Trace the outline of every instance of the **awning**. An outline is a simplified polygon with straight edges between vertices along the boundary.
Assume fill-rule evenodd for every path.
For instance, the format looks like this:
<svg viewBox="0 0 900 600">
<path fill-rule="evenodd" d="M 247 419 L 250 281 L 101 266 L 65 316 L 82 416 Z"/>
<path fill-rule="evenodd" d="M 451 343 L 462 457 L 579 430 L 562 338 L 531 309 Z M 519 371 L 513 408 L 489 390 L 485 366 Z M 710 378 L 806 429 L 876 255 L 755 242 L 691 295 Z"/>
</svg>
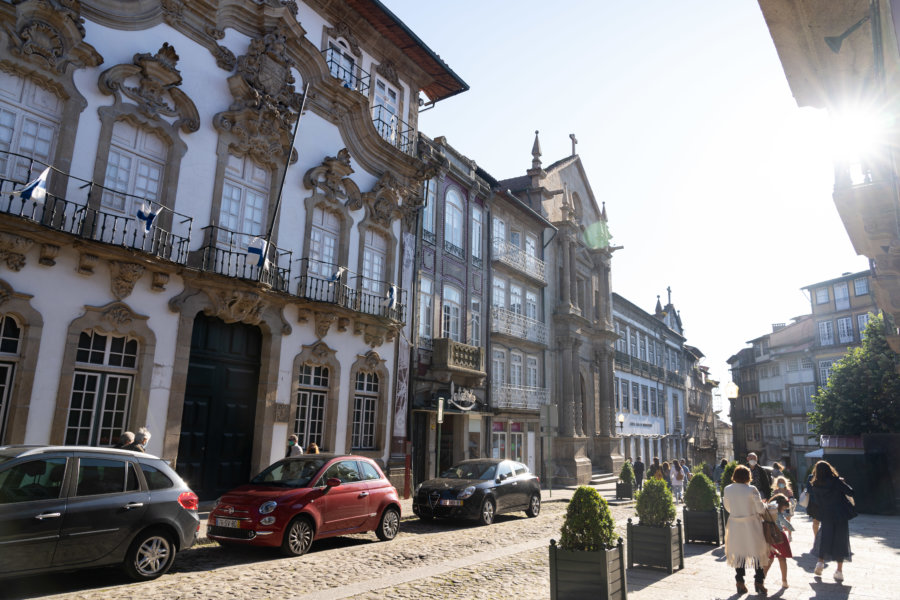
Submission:
<svg viewBox="0 0 900 600">
<path fill-rule="evenodd" d="M 805 453 L 805 458 L 823 458 L 824 454 L 824 448 L 820 448 L 815 450 Z"/>
</svg>

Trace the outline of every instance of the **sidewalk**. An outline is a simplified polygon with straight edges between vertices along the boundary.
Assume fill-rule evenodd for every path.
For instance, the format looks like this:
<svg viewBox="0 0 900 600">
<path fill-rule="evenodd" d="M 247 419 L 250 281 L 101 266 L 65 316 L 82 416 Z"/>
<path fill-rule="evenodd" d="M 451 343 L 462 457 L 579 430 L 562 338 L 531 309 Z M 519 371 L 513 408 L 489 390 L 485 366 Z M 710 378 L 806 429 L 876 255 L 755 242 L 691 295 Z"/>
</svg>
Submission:
<svg viewBox="0 0 900 600">
<path fill-rule="evenodd" d="M 791 546 L 794 558 L 788 560 L 788 589 L 781 589 L 781 576 L 777 560 L 772 566 L 766 579 L 768 597 L 788 600 L 813 598 L 817 600 L 876 599 L 896 598 L 900 596 L 894 579 L 900 566 L 900 516 L 861 515 L 850 522 L 852 561 L 844 564 L 845 581 L 840 585 L 833 580 L 834 563 L 827 563 L 822 578 L 813 575 L 816 558 L 810 554 L 813 543 L 811 520 L 804 514 L 797 512 L 792 521 L 796 529 Z M 733 571 L 725 563 L 724 548 L 691 543 L 685 545 L 685 569 L 669 575 L 662 571 L 634 568 L 627 572 L 629 596 L 631 600 L 656 600 L 668 598 L 688 598 L 692 600 L 737 599 Z M 751 593 L 741 598 L 754 598 L 752 576 L 749 571 L 746 581 Z"/>
</svg>

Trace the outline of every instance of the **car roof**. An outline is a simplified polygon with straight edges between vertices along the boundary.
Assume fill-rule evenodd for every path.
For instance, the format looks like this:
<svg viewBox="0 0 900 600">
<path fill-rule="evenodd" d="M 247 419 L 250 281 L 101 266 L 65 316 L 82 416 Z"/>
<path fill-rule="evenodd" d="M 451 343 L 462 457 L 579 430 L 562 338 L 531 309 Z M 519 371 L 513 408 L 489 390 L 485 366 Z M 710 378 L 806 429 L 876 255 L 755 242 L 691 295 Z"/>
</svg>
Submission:
<svg viewBox="0 0 900 600">
<path fill-rule="evenodd" d="M 512 459 L 485 458 L 476 458 L 474 459 L 468 459 L 461 461 L 455 464 L 480 463 L 489 463 L 498 464 Z"/>
<path fill-rule="evenodd" d="M 30 456 L 56 452 L 84 452 L 129 456 L 142 457 L 152 459 L 159 459 L 159 457 L 145 452 L 141 452 L 108 447 L 64 445 L 8 445 L 6 446 L 0 446 L 0 455 L 13 458 L 18 457 Z"/>
<path fill-rule="evenodd" d="M 357 460 L 359 459 L 372 461 L 373 460 L 365 456 L 349 454 L 326 453 L 309 454 L 305 453 L 299 455 L 287 457 L 279 460 L 303 460 L 313 458 L 327 461 L 336 458 L 341 458 Z"/>
</svg>

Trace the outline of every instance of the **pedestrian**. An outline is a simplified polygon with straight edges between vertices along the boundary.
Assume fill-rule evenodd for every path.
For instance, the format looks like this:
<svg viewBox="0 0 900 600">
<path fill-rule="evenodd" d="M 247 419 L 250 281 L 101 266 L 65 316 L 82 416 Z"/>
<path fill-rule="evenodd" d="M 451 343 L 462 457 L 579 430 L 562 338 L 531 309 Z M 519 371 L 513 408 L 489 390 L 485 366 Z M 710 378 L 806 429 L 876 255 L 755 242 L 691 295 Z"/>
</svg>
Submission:
<svg viewBox="0 0 900 600">
<path fill-rule="evenodd" d="M 849 496 L 854 496 L 854 491 L 839 475 L 831 464 L 821 459 L 814 467 L 814 474 L 810 488 L 810 507 L 815 507 L 813 516 L 819 520 L 821 524 L 812 552 L 819 558 L 814 570 L 815 576 L 821 576 L 826 559 L 838 562 L 833 576 L 835 581 L 840 582 L 844 579 L 842 570 L 844 561 L 851 561 L 851 553 L 849 537 L 849 519 L 855 516 Z"/>
<path fill-rule="evenodd" d="M 641 461 L 641 457 L 638 455 L 636 460 L 633 464 L 633 468 L 635 475 L 635 483 L 638 490 L 642 489 L 642 483 L 644 475 L 645 467 L 644 463 Z"/>
<path fill-rule="evenodd" d="M 131 443 L 123 447 L 123 449 L 139 452 L 146 452 L 145 448 L 149 442 L 151 435 L 149 431 L 146 427 L 141 427 L 135 435 L 134 433 L 134 441 Z"/>
<path fill-rule="evenodd" d="M 724 489 L 723 505 L 730 515 L 726 524 L 725 543 L 725 553 L 727 564 L 735 569 L 735 578 L 738 595 L 748 591 L 744 582 L 745 570 L 748 565 L 754 568 L 755 591 L 765 597 L 767 591 L 764 585 L 765 574 L 764 569 L 769 563 L 769 548 L 763 536 L 760 518 L 766 507 L 756 488 L 750 484 L 752 475 L 749 468 L 745 466 L 738 466 L 732 476 L 732 483 Z"/>
<path fill-rule="evenodd" d="M 307 447 L 307 449 L 306 453 L 309 454 L 319 454 L 319 449 L 316 443 L 315 442 L 311 442 Z"/>
<path fill-rule="evenodd" d="M 663 479 L 666 483 L 670 491 L 671 491 L 672 486 L 670 465 L 667 461 L 663 461 L 661 470 Z"/>
<path fill-rule="evenodd" d="M 727 460 L 723 458 L 720 462 L 715 468 L 713 474 L 714 482 L 718 490 L 722 484 L 721 480 L 727 465 Z"/>
<path fill-rule="evenodd" d="M 781 572 L 782 578 L 782 588 L 788 589 L 787 576 L 787 558 L 793 558 L 790 543 L 790 534 L 794 529 L 787 518 L 790 512 L 790 503 L 787 497 L 777 492 L 770 500 L 768 507 L 770 513 L 776 519 L 776 523 L 784 534 L 785 540 L 779 544 L 774 544 L 770 546 L 771 550 L 769 555 L 769 559 L 777 558 Z M 766 576 L 772 563 L 771 562 L 765 568 L 764 572 Z"/>
<path fill-rule="evenodd" d="M 672 490 L 676 503 L 683 501 L 683 492 L 686 479 L 685 472 L 679 462 L 675 460 L 671 473 L 671 484 Z"/>
<path fill-rule="evenodd" d="M 299 439 L 297 435 L 293 434 L 288 439 L 286 452 L 285 457 L 288 457 L 300 455 L 304 453 L 302 446 L 299 445 Z"/>
<path fill-rule="evenodd" d="M 771 480 L 768 473 L 762 466 L 758 464 L 758 458 L 756 454 L 752 452 L 747 455 L 747 465 L 751 472 L 751 478 L 752 484 L 759 491 L 761 498 L 769 498 L 771 495 Z"/>
<path fill-rule="evenodd" d="M 653 477 L 657 475 L 657 473 L 661 471 L 660 459 L 657 457 L 653 457 L 653 461 L 649 469 L 648 478 Z"/>
<path fill-rule="evenodd" d="M 772 466 L 771 479 L 773 481 L 779 477 L 781 477 L 785 474 L 783 473 L 784 467 L 780 463 L 774 462 Z"/>
<path fill-rule="evenodd" d="M 121 435 L 117 443 L 112 447 L 122 449 L 134 442 L 135 434 L 129 431 L 124 431 Z"/>
<path fill-rule="evenodd" d="M 685 480 L 685 484 L 691 480 L 692 476 L 691 467 L 683 457 L 680 461 L 680 465 L 684 473 Z"/>
<path fill-rule="evenodd" d="M 787 518 L 789 521 L 793 514 L 796 503 L 790 483 L 785 476 L 781 476 L 775 479 L 775 484 L 774 491 L 775 495 L 782 495 L 786 497 L 789 503 L 790 509 L 787 514 Z"/>
</svg>

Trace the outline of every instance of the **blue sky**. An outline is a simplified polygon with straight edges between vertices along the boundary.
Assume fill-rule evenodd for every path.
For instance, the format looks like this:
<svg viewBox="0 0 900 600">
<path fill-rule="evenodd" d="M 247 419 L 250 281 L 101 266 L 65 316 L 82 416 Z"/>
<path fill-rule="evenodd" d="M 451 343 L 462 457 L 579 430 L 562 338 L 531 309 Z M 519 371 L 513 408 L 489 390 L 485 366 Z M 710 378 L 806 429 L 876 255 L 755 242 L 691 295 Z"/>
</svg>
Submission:
<svg viewBox="0 0 900 600">
<path fill-rule="evenodd" d="M 459 0 L 437 3 L 406 0 L 384 0 L 385 4 L 454 69 L 472 88 L 420 115 L 420 130 L 432 137 L 441 135 L 498 179 L 522 175 L 530 165 L 534 130 L 539 130 L 545 166 L 571 153 L 569 134 L 574 132 L 597 202 L 606 202 L 614 244 L 625 246 L 613 256 L 613 290 L 650 312 L 671 285 L 674 305 L 680 310 L 688 342 L 706 353 L 704 362 L 721 382 L 730 380 L 726 359 L 778 323 L 810 311 L 802 286 L 868 268 L 866 259 L 856 256 L 831 200 L 833 177 L 826 116 L 818 111 L 796 107 L 757 2 L 700 0 L 617 2 Z"/>
</svg>

